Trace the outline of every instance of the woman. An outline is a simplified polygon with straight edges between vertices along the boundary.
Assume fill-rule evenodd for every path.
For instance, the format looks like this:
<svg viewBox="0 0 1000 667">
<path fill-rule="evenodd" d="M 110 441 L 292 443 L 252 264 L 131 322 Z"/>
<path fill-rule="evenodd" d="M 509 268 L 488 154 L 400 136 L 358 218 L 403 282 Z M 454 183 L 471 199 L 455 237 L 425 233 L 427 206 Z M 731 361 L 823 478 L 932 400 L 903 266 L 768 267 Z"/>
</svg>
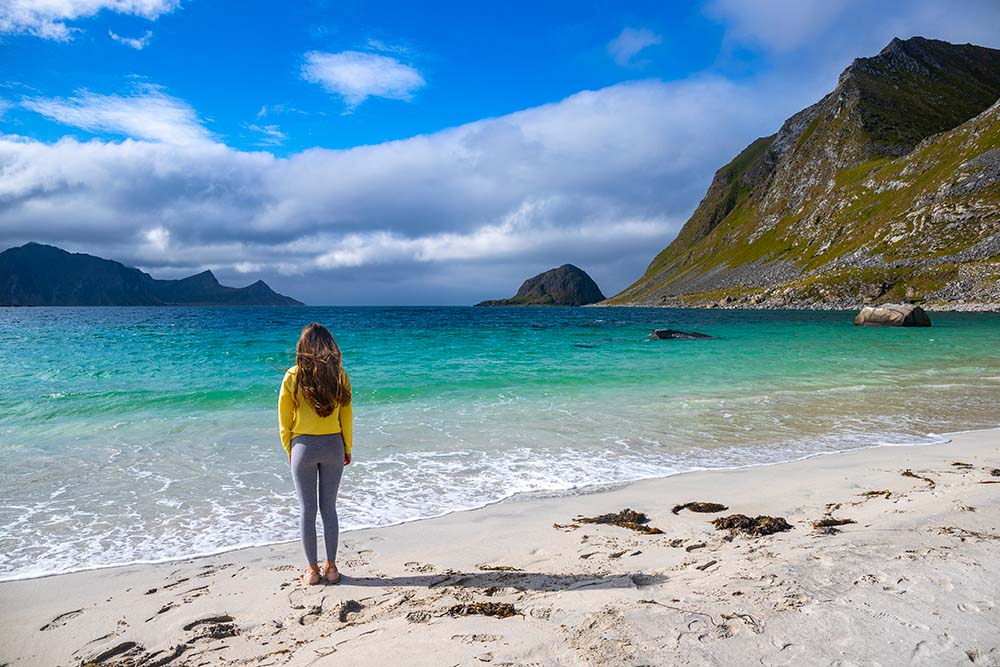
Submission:
<svg viewBox="0 0 1000 667">
<path fill-rule="evenodd" d="M 303 329 L 296 347 L 296 364 L 286 372 L 279 393 L 279 424 L 282 443 L 287 454 L 300 506 L 300 527 L 307 568 L 301 581 L 313 586 L 324 580 L 330 583 L 339 583 L 340 577 L 336 562 L 339 533 L 336 500 L 344 466 L 351 463 L 352 421 L 351 386 L 347 373 L 343 370 L 341 353 L 331 333 L 319 323 L 310 323 Z M 321 570 L 317 564 L 316 508 L 322 514 L 326 560 Z"/>
</svg>

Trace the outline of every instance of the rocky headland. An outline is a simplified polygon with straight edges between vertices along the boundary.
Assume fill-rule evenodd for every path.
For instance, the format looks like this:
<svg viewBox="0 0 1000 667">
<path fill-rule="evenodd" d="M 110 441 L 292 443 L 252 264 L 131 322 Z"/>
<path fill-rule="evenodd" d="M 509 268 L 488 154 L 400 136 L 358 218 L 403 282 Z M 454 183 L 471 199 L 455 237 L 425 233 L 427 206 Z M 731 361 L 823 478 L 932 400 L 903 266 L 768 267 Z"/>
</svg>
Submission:
<svg viewBox="0 0 1000 667">
<path fill-rule="evenodd" d="M 601 305 L 740 308 L 857 309 L 860 305 L 896 302 L 918 303 L 928 310 L 1000 310 L 1000 50 L 915 37 L 904 41 L 895 39 L 875 57 L 856 59 L 842 74 L 836 88 L 822 100 L 790 117 L 776 134 L 756 140 L 717 173 L 705 197 L 674 241 L 652 261 L 642 278 Z"/>
</svg>

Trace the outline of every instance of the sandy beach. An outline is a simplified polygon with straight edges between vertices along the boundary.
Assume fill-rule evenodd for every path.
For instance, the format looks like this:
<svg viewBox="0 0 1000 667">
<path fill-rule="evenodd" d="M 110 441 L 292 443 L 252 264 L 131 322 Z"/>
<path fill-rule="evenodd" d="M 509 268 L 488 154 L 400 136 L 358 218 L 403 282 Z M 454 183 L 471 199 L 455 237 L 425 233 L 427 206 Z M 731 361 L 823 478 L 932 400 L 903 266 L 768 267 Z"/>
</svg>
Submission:
<svg viewBox="0 0 1000 667">
<path fill-rule="evenodd" d="M 289 543 L 179 562 L 122 567 L 0 583 L 0 666 L 137 665 L 519 665 L 1000 665 L 1000 461 L 1000 429 L 956 434 L 946 445 L 874 448 L 777 465 L 690 473 L 582 495 L 514 501 L 429 520 L 344 534 L 340 561 L 346 577 L 341 585 L 305 587 L 296 580 L 301 568 L 299 544 Z M 715 528 L 711 520 L 733 514 L 783 516 L 792 529 L 761 537 Z M 625 507 L 644 513 L 661 534 L 645 534 L 619 526 L 582 523 L 575 518 L 617 512 Z M 691 501 L 721 503 L 729 509 L 709 514 L 673 508 Z M 827 518 L 854 520 L 838 527 L 815 529 L 812 523 Z"/>
</svg>

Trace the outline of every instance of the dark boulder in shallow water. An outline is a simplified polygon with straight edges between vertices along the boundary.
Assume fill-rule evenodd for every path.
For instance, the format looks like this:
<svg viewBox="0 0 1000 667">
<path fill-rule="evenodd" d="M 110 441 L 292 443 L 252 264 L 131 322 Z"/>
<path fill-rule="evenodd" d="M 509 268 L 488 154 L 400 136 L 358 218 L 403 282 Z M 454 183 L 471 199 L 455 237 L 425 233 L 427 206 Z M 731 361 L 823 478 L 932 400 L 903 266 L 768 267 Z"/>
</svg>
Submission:
<svg viewBox="0 0 1000 667">
<path fill-rule="evenodd" d="M 926 312 L 920 307 L 907 304 L 885 304 L 878 306 L 864 306 L 854 320 L 854 325 L 871 326 L 930 327 L 931 322 Z"/>
<path fill-rule="evenodd" d="M 706 339 L 712 338 L 712 336 L 698 332 L 691 332 L 669 329 L 657 329 L 652 332 L 649 337 L 658 340 L 683 340 Z"/>
</svg>

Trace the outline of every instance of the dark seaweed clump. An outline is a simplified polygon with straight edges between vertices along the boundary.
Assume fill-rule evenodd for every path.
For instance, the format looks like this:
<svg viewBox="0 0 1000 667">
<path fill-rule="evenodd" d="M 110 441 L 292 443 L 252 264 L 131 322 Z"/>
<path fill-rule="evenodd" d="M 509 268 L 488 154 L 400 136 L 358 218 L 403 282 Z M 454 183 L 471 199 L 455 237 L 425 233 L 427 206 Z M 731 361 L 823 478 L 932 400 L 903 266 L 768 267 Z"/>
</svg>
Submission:
<svg viewBox="0 0 1000 667">
<path fill-rule="evenodd" d="M 845 518 L 843 519 L 839 519 L 831 517 L 826 517 L 813 523 L 812 526 L 816 529 L 838 526 L 857 523 L 852 519 Z"/>
<path fill-rule="evenodd" d="M 511 603 L 483 602 L 474 602 L 476 603 L 462 604 L 455 605 L 450 608 L 448 613 L 453 616 L 460 616 L 479 615 L 490 616 L 500 618 L 508 618 L 519 614 L 520 613 Z"/>
<path fill-rule="evenodd" d="M 793 529 L 792 527 L 783 517 L 759 516 L 752 518 L 742 514 L 736 514 L 714 519 L 712 523 L 717 530 L 728 530 L 752 536 L 764 536 Z"/>
<path fill-rule="evenodd" d="M 580 517 L 576 519 L 580 523 L 613 525 L 630 529 L 645 534 L 663 534 L 663 530 L 647 525 L 650 519 L 643 513 L 626 508 L 617 513 L 612 513 L 601 515 L 594 517 Z"/>
<path fill-rule="evenodd" d="M 729 510 L 728 507 L 718 503 L 708 502 L 687 502 L 689 503 L 675 505 L 672 509 L 672 513 L 676 515 L 681 511 L 685 509 L 694 512 L 711 513 Z"/>
</svg>

